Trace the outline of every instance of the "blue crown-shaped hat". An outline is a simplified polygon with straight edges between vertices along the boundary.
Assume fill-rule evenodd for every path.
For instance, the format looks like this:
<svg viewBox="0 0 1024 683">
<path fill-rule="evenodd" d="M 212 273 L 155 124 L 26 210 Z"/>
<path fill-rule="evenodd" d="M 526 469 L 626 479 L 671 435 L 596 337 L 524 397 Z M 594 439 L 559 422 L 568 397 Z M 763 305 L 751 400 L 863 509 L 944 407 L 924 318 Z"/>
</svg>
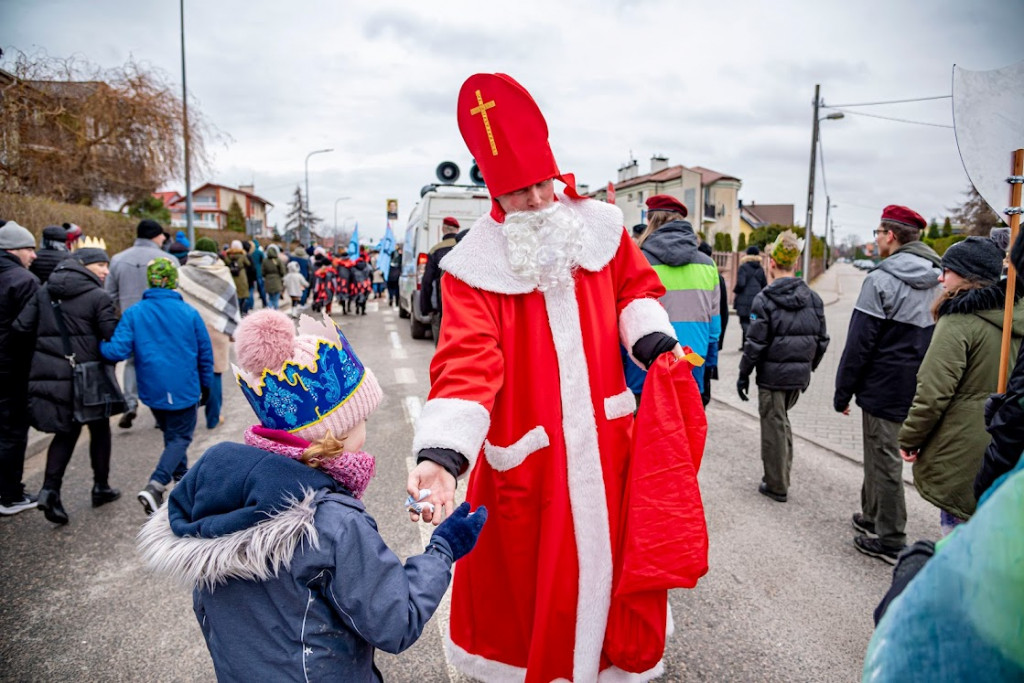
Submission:
<svg viewBox="0 0 1024 683">
<path fill-rule="evenodd" d="M 310 441 L 332 428 L 337 438 L 370 413 L 380 401 L 380 388 L 372 374 L 361 362 L 345 337 L 333 322 L 322 324 L 304 316 L 300 323 L 294 356 L 278 369 L 266 369 L 257 377 L 236 367 L 236 378 L 243 393 L 264 427 L 296 433 L 301 432 Z"/>
</svg>

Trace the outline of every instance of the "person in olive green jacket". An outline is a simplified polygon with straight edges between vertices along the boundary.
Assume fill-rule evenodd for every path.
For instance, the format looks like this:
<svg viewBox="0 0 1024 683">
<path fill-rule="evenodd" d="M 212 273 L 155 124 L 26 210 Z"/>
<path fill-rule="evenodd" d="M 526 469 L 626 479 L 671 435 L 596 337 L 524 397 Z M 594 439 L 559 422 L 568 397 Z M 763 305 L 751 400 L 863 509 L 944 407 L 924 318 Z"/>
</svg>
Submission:
<svg viewBox="0 0 1024 683">
<path fill-rule="evenodd" d="M 268 308 L 276 311 L 283 289 L 283 278 L 286 273 L 285 266 L 280 257 L 279 248 L 275 245 L 269 245 L 266 250 L 262 265 L 262 273 L 265 289 L 268 299 Z"/>
<path fill-rule="evenodd" d="M 251 266 L 251 262 L 240 240 L 234 240 L 224 255 L 224 260 L 228 266 L 231 275 L 236 287 L 236 291 L 240 305 L 240 311 L 243 316 L 251 310 L 253 303 L 249 295 L 249 279 L 245 270 Z"/>
<path fill-rule="evenodd" d="M 1005 249 L 995 238 L 968 237 L 965 241 L 952 245 L 943 256 L 941 281 L 944 290 L 934 309 L 937 321 L 931 343 L 919 369 L 916 393 L 909 413 L 898 435 L 903 460 L 914 463 L 914 484 L 923 498 L 940 508 L 940 517 L 944 535 L 973 515 L 977 503 L 973 490 L 973 483 L 989 440 L 985 427 L 984 408 L 986 400 L 997 388 L 1006 282 L 1000 280 Z M 1018 281 L 1013 317 L 1011 364 L 1016 357 L 1024 331 L 1024 283 Z"/>
</svg>

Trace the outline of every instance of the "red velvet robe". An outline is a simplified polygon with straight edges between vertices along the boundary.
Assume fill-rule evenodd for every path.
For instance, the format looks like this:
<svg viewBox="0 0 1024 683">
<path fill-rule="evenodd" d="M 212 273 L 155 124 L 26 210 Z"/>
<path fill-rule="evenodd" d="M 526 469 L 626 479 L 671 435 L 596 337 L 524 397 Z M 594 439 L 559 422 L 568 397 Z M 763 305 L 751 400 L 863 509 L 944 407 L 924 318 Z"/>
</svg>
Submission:
<svg viewBox="0 0 1024 683">
<path fill-rule="evenodd" d="M 656 330 L 675 337 L 669 320 L 658 299 L 666 290 L 623 228 L 621 212 L 612 205 L 587 200 L 570 203 L 585 221 L 584 249 L 572 288 L 540 292 L 516 277 L 508 266 L 503 228 L 489 216 L 482 217 L 442 262 L 445 311 L 438 348 L 431 365 L 431 390 L 417 426 L 414 448 L 439 447 L 454 449 L 471 460 L 467 498 L 475 506 L 487 505 L 490 516 L 474 551 L 455 565 L 448 650 L 453 665 L 480 680 L 552 681 L 556 679 L 644 681 L 660 673 L 661 665 L 637 677 L 616 668 L 603 653 L 613 574 L 613 548 L 619 548 L 620 505 L 626 488 L 635 401 L 625 382 L 619 349 Z"/>
</svg>

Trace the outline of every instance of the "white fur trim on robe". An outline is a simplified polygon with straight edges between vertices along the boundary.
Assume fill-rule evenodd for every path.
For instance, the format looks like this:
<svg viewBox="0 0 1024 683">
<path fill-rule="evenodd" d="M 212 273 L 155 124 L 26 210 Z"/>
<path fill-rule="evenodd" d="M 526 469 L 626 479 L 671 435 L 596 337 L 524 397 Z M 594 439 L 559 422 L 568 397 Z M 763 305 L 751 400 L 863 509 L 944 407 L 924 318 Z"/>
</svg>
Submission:
<svg viewBox="0 0 1024 683">
<path fill-rule="evenodd" d="M 632 354 L 633 345 L 643 337 L 654 332 L 661 332 L 675 339 L 676 334 L 666 311 L 659 301 L 649 298 L 632 300 L 622 311 L 619 318 L 619 324 L 620 340 L 625 348 Z"/>
<path fill-rule="evenodd" d="M 469 400 L 454 398 L 436 398 L 427 401 L 424 405 L 416 425 L 412 449 L 414 455 L 424 448 L 443 448 L 456 451 L 468 459 L 469 466 L 463 476 L 471 470 L 481 449 L 490 426 L 490 413 L 480 404 Z"/>
<path fill-rule="evenodd" d="M 508 258 L 507 238 L 503 226 L 487 214 L 476 221 L 463 238 L 441 261 L 441 268 L 475 288 L 500 294 L 523 294 L 535 291 L 535 283 L 524 281 L 513 273 Z M 622 212 L 616 206 L 594 200 L 573 200 L 559 194 L 557 199 L 575 210 L 583 222 L 583 247 L 578 266 L 593 273 L 599 271 L 609 263 L 619 248 L 624 230 Z"/>
<path fill-rule="evenodd" d="M 522 683 L 526 676 L 526 669 L 487 659 L 481 656 L 469 653 L 450 640 L 450 634 L 445 634 L 444 645 L 449 663 L 458 670 L 478 680 L 490 683 Z M 653 667 L 644 673 L 631 673 L 614 666 L 601 671 L 597 678 L 598 683 L 645 683 L 664 674 L 664 662 L 660 661 Z M 552 683 L 559 683 L 566 679 L 561 679 Z"/>
<path fill-rule="evenodd" d="M 537 451 L 550 445 L 549 437 L 543 426 L 538 425 L 513 444 L 506 447 L 497 446 L 487 441 L 484 442 L 484 453 L 492 468 L 499 472 L 505 472 L 523 463 L 528 456 Z"/>
</svg>

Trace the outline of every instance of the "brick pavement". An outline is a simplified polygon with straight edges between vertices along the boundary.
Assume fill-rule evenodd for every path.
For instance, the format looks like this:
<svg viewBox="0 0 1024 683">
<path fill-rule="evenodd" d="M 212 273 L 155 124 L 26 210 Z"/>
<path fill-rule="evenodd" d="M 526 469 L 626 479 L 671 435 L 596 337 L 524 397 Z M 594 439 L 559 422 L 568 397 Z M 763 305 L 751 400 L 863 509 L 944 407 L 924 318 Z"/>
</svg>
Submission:
<svg viewBox="0 0 1024 683">
<path fill-rule="evenodd" d="M 839 263 L 835 265 L 813 283 L 812 287 L 822 298 L 825 304 L 826 324 L 831 340 L 826 354 L 812 377 L 810 386 L 790 413 L 791 422 L 794 434 L 856 462 L 863 462 L 862 448 L 861 411 L 855 404 L 851 404 L 851 413 L 848 417 L 834 411 L 833 398 L 837 368 L 845 345 L 850 317 L 866 273 L 855 269 L 852 265 Z M 740 355 L 741 328 L 734 312 L 728 326 L 719 365 L 719 380 L 712 389 L 714 399 L 752 416 L 758 417 L 757 393 L 754 378 L 751 378 L 751 400 L 746 402 L 740 400 L 735 389 Z M 905 463 L 904 480 L 912 484 L 911 466 Z"/>
</svg>

